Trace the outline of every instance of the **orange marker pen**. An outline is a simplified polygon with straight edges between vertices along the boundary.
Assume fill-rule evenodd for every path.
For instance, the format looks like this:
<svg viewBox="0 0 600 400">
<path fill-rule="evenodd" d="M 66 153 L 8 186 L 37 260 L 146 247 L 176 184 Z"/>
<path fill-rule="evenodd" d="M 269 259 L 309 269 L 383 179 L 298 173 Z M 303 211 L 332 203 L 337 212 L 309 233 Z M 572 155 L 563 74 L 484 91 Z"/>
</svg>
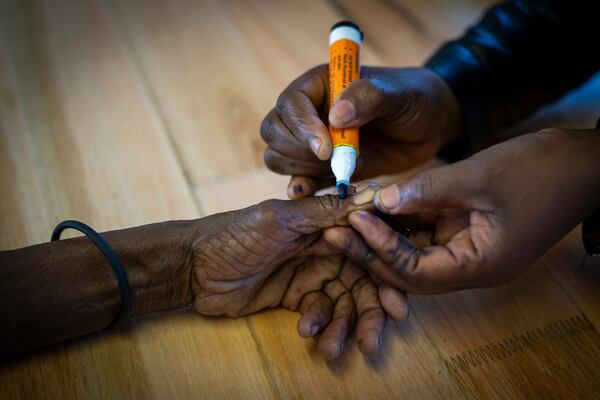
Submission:
<svg viewBox="0 0 600 400">
<path fill-rule="evenodd" d="M 360 78 L 360 70 L 359 55 L 363 37 L 362 33 L 357 25 L 348 21 L 341 21 L 332 26 L 329 37 L 329 109 L 341 91 L 348 86 L 351 82 Z M 333 146 L 333 151 L 331 159 L 331 167 L 336 180 L 339 196 L 345 199 L 350 183 L 350 179 L 355 169 L 359 148 L 359 128 L 339 129 L 329 126 L 329 131 Z"/>
</svg>

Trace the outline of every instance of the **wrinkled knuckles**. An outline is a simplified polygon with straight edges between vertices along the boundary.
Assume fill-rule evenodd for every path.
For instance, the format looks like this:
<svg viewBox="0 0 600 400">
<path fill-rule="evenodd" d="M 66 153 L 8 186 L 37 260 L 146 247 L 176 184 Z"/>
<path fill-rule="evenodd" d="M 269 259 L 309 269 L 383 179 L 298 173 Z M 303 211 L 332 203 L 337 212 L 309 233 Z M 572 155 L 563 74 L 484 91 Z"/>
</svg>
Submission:
<svg viewBox="0 0 600 400">
<path fill-rule="evenodd" d="M 263 120 L 261 123 L 260 131 L 261 137 L 264 142 L 268 144 L 274 141 L 274 132 L 273 125 L 274 127 L 272 116 L 271 117 L 272 113 L 271 111 Z"/>
<path fill-rule="evenodd" d="M 417 198 L 421 200 L 430 200 L 433 193 L 433 177 L 428 171 L 421 174 L 420 178 L 417 182 L 417 186 L 416 190 Z"/>
<path fill-rule="evenodd" d="M 276 113 L 283 119 L 284 116 L 287 115 L 288 111 L 288 107 L 290 106 L 290 98 L 288 89 L 286 89 L 279 95 L 276 101 L 275 108 L 274 108 Z"/>
<path fill-rule="evenodd" d="M 269 199 L 264 201 L 253 207 L 252 212 L 252 218 L 253 222 L 259 225 L 271 225 L 276 226 L 278 221 L 281 216 L 285 202 L 284 200 L 273 199 Z"/>
</svg>

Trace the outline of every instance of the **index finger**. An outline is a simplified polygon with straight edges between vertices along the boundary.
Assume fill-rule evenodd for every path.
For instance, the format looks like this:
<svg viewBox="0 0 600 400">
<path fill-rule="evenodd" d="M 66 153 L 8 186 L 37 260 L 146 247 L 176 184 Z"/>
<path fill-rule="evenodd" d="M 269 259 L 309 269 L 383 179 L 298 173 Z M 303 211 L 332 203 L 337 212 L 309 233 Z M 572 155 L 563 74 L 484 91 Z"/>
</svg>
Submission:
<svg viewBox="0 0 600 400">
<path fill-rule="evenodd" d="M 281 94 L 277 100 L 276 111 L 288 129 L 290 133 L 312 150 L 319 159 L 326 160 L 331 156 L 332 146 L 328 130 L 325 124 L 320 118 L 318 110 L 323 107 L 327 98 L 327 89 L 328 69 L 327 65 L 321 65 L 310 70 L 292 82 Z"/>
</svg>

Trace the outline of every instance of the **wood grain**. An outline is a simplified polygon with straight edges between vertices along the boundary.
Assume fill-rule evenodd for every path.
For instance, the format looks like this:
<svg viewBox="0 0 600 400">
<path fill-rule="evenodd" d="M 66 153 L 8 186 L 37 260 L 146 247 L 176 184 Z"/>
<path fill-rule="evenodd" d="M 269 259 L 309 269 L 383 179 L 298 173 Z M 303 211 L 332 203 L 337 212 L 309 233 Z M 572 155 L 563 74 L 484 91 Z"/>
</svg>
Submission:
<svg viewBox="0 0 600 400">
<path fill-rule="evenodd" d="M 54 224 L 65 218 L 81 219 L 102 230 L 168 219 L 199 217 L 199 211 L 163 127 L 125 45 L 101 1 L 74 2 L 4 3 L 7 23 L 2 24 L 2 77 L 4 98 L 13 98 L 13 110 L 3 109 L 2 140 L 11 146 L 1 161 L 12 172 L 3 174 L 2 187 L 13 196 L 2 198 L 9 203 L 2 217 L 6 224 L 21 227 L 21 237 L 15 238 L 16 231 L 7 232 L 1 239 L 2 249 L 45 241 Z M 243 319 L 210 323 L 193 315 L 183 318 L 169 317 L 168 329 L 159 329 L 166 320 L 154 324 L 132 323 L 131 331 L 105 335 L 62 346 L 13 366 L 4 366 L 0 378 L 1 398 L 43 397 L 72 398 L 97 397 L 183 397 L 202 394 L 210 397 L 244 397 L 247 393 L 259 397 L 270 392 L 270 386 L 250 334 Z M 215 348 L 241 349 L 226 356 L 215 352 Z M 224 371 L 241 371 L 234 380 L 227 380 Z M 45 208 L 44 220 L 37 222 L 37 213 Z M 181 337 L 194 338 L 193 343 L 182 341 Z M 30 229 L 38 236 L 26 236 Z M 172 376 L 163 369 L 171 366 Z M 177 376 L 186 384 L 178 384 Z"/>
<path fill-rule="evenodd" d="M 53 225 L 65 218 L 83 219 L 102 231 L 162 220 L 188 218 L 244 207 L 272 197 L 285 198 L 286 179 L 263 168 L 259 123 L 283 88 L 303 71 L 326 60 L 328 27 L 341 18 L 354 18 L 367 33 L 363 63 L 383 65 L 418 65 L 446 38 L 459 34 L 490 2 L 485 0 L 440 1 L 382 0 L 365 3 L 353 0 L 293 1 L 44 0 L 34 1 L 1 0 L 0 19 L 0 220 L 0 249 L 7 249 L 46 241 Z M 297 313 L 275 309 L 242 319 L 203 318 L 189 310 L 147 316 L 116 332 L 95 334 L 41 351 L 0 366 L 0 398 L 250 398 L 273 399 L 330 398 L 600 398 L 600 260 L 590 260 L 582 271 L 583 251 L 577 228 L 518 279 L 500 288 L 467 291 L 439 296 L 411 296 L 410 319 L 403 325 L 388 323 L 381 355 L 369 359 L 360 355 L 352 338 L 340 360 L 328 363 L 320 356 L 313 341 L 296 336 Z"/>
</svg>

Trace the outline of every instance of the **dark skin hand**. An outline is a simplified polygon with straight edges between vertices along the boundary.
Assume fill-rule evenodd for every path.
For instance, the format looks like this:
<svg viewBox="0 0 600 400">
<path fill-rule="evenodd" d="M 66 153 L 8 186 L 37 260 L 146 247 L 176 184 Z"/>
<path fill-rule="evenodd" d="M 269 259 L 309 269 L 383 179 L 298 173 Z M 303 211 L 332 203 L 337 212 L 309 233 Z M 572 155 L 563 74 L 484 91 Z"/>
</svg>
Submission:
<svg viewBox="0 0 600 400">
<path fill-rule="evenodd" d="M 445 82 L 432 71 L 422 68 L 393 68 L 361 67 L 361 79 L 352 83 L 339 95 L 331 109 L 327 112 L 327 93 L 328 65 L 321 65 L 310 70 L 295 80 L 281 93 L 274 108 L 264 119 L 261 126 L 261 136 L 268 146 L 264 154 L 265 163 L 272 170 L 278 173 L 292 175 L 288 188 L 288 196 L 293 199 L 304 197 L 314 193 L 317 189 L 334 184 L 329 163 L 332 147 L 326 124 L 330 123 L 337 128 L 360 127 L 360 157 L 354 178 L 361 180 L 379 175 L 400 172 L 423 163 L 435 157 L 442 146 L 460 136 L 460 120 L 458 104 L 453 94 Z"/>
<path fill-rule="evenodd" d="M 408 237 L 401 235 L 373 214 L 366 211 L 355 211 L 348 217 L 352 228 L 340 227 L 329 229 L 324 235 L 327 241 L 344 250 L 348 257 L 361 265 L 372 275 L 393 286 L 412 293 L 440 293 L 466 288 L 496 286 L 513 279 L 579 223 L 600 208 L 600 133 L 596 130 L 565 131 L 561 130 L 546 130 L 537 133 L 525 135 L 492 147 L 458 163 L 427 171 L 407 180 L 380 190 L 375 195 L 374 202 L 381 212 L 393 215 L 414 228 Z"/>
<path fill-rule="evenodd" d="M 404 320 L 407 312 L 405 295 L 387 285 L 378 289 L 369 276 L 352 262 L 339 255 L 339 250 L 322 240 L 322 230 L 330 226 L 347 225 L 347 215 L 355 209 L 370 209 L 374 188 L 369 187 L 348 201 L 342 201 L 336 196 L 311 197 L 300 202 L 271 200 L 248 209 L 241 215 L 234 213 L 221 214 L 210 217 L 208 228 L 204 227 L 200 237 L 193 246 L 196 266 L 193 272 L 194 305 L 200 314 L 223 315 L 234 317 L 250 314 L 266 308 L 282 305 L 288 309 L 300 311 L 303 315 L 298 324 L 298 332 L 303 337 L 311 337 L 322 331 L 319 341 L 319 348 L 327 358 L 335 358 L 340 354 L 345 340 L 358 314 L 357 339 L 360 350 L 367 355 L 375 354 L 379 348 L 386 317 L 383 308 L 396 321 Z"/>
<path fill-rule="evenodd" d="M 321 238 L 324 228 L 348 224 L 346 216 L 353 211 L 371 208 L 373 188 L 344 201 L 332 196 L 316 197 L 295 202 L 272 200 L 241 210 L 218 214 L 192 221 L 172 221 L 101 234 L 119 256 L 128 276 L 133 300 L 132 316 L 193 305 L 199 313 L 206 315 L 242 316 L 271 307 L 283 306 L 303 314 L 297 327 L 301 336 L 310 337 L 320 334 L 317 345 L 327 358 L 335 358 L 340 354 L 344 342 L 356 320 L 358 348 L 365 354 L 374 354 L 379 348 L 387 313 L 399 322 L 406 317 L 406 299 L 403 293 L 389 286 L 378 288 L 368 275 Z M 0 289 L 3 304 L 0 313 L 4 326 L 0 334 L 0 357 L 6 357 L 51 343 L 103 329 L 116 317 L 120 306 L 120 294 L 114 274 L 102 254 L 84 237 L 0 252 Z"/>
</svg>

